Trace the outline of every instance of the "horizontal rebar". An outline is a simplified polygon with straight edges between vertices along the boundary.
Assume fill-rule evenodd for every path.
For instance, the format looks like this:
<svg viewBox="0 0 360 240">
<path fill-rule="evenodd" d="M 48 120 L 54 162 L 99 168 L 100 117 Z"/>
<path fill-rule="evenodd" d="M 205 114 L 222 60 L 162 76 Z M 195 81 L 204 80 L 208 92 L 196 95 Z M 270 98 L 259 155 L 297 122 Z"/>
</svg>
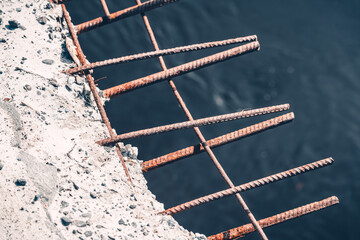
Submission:
<svg viewBox="0 0 360 240">
<path fill-rule="evenodd" d="M 181 53 L 192 51 L 200 50 L 208 48 L 224 46 L 240 43 L 249 42 L 257 40 L 257 35 L 250 35 L 252 36 L 241 37 L 219 41 L 207 42 L 205 43 L 195 44 L 184 46 L 161 50 L 142 53 L 127 56 L 100 61 L 83 65 L 83 66 L 72 68 L 65 71 L 65 73 L 69 74 L 73 74 L 81 71 L 93 69 L 112 65 L 125 63 L 133 61 L 140 60 L 148 59 L 156 57 Z"/>
<path fill-rule="evenodd" d="M 256 180 L 231 188 L 221 191 L 202 197 L 196 199 L 179 205 L 168 209 L 164 211 L 160 212 L 160 214 L 169 215 L 173 215 L 189 209 L 218 199 L 238 193 L 250 190 L 259 187 L 282 180 L 291 177 L 327 166 L 332 164 L 335 161 L 331 158 L 327 158 L 322 160 L 311 163 L 295 168 L 275 174 Z"/>
<path fill-rule="evenodd" d="M 288 122 L 294 119 L 294 114 L 295 113 L 291 112 L 253 125 L 212 139 L 206 141 L 207 145 L 212 148 L 220 146 L 234 141 L 266 130 L 274 127 Z M 205 151 L 203 144 L 198 144 L 193 146 L 187 147 L 177 151 L 153 159 L 142 163 L 142 171 L 147 172 L 156 168 L 161 167 L 168 164 Z"/>
<path fill-rule="evenodd" d="M 172 124 L 141 130 L 131 132 L 118 135 L 102 140 L 96 142 L 101 145 L 110 145 L 123 140 L 162 133 L 187 128 L 203 126 L 216 123 L 230 121 L 242 118 L 246 118 L 261 115 L 282 111 L 290 109 L 290 104 L 283 104 L 279 105 L 262 108 L 254 109 L 250 110 L 246 110 L 234 113 L 215 116 L 200 119 Z"/>
<path fill-rule="evenodd" d="M 335 196 L 333 196 L 320 201 L 311 203 L 291 210 L 260 220 L 258 222 L 262 228 L 268 227 L 277 224 L 314 212 L 334 205 L 339 203 L 339 199 Z M 255 231 L 254 226 L 250 223 L 239 227 L 231 229 L 227 231 L 214 235 L 207 238 L 209 240 L 228 240 L 240 238 L 245 236 L 245 235 Z"/>
<path fill-rule="evenodd" d="M 104 90 L 103 93 L 104 96 L 109 98 L 114 97 L 120 94 L 155 83 L 159 81 L 167 80 L 184 74 L 193 71 L 197 70 L 210 65 L 230 59 L 234 57 L 258 50 L 259 50 L 260 46 L 259 42 L 257 41 L 240 46 L 206 57 L 175 67 L 135 80 L 126 83 Z"/>
<path fill-rule="evenodd" d="M 95 19 L 85 22 L 75 26 L 77 33 L 78 34 L 92 30 L 99 27 L 107 24 L 112 23 L 121 19 L 135 15 L 141 13 L 152 10 L 153 9 L 178 1 L 179 0 L 151 0 L 116 12 L 110 14 L 108 18 L 106 17 L 99 17 Z"/>
</svg>

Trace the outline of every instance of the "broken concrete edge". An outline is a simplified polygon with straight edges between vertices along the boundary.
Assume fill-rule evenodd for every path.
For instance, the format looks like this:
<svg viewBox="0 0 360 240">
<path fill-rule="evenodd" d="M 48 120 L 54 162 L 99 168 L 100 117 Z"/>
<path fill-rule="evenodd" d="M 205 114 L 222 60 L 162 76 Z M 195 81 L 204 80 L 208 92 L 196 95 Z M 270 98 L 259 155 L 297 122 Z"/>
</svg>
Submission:
<svg viewBox="0 0 360 240">
<path fill-rule="evenodd" d="M 203 235 L 191 233 L 182 227 L 170 216 L 161 216 L 157 214 L 165 208 L 148 189 L 137 156 L 137 149 L 129 145 L 122 145 L 122 150 L 136 187 L 130 187 L 114 149 L 97 146 L 94 141 L 108 136 L 84 78 L 67 76 L 59 72 L 75 65 L 65 51 L 65 39 L 68 33 L 61 20 L 61 8 L 46 1 L 35 0 L 31 1 L 19 0 L 15 2 L 7 0 L 0 3 L 0 28 L 3 33 L 0 43 L 1 54 L 0 77 L 0 117 L 2 123 L 0 127 L 0 150 L 2 154 L 0 161 L 0 196 L 7 196 L 0 199 L 0 209 L 2 216 L 0 223 L 0 235 L 8 239 L 82 239 L 91 237 L 97 239 L 206 239 Z"/>
</svg>

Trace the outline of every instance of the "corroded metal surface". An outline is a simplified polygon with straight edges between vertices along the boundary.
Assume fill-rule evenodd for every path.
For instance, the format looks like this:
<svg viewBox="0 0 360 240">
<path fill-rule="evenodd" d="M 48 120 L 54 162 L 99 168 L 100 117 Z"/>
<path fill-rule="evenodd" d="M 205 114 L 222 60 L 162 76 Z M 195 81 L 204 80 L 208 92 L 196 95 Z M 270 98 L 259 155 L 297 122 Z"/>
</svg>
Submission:
<svg viewBox="0 0 360 240">
<path fill-rule="evenodd" d="M 284 105 L 279 105 L 262 108 L 242 111 L 234 113 L 221 115 L 189 121 L 178 123 L 161 126 L 122 134 L 96 142 L 101 145 L 110 145 L 120 141 L 132 138 L 135 138 L 143 136 L 147 136 L 156 134 L 164 132 L 172 131 L 180 129 L 203 126 L 216 123 L 229 121 L 244 118 L 267 114 L 277 112 L 288 110 L 291 106 L 288 104 L 282 104 Z"/>
<path fill-rule="evenodd" d="M 166 215 L 173 215 L 178 213 L 189 209 L 209 202 L 215 200 L 238 193 L 253 189 L 259 187 L 291 177 L 330 165 L 335 161 L 331 158 L 328 158 L 308 164 L 295 168 L 285 171 L 266 177 L 240 185 L 236 187 L 221 191 L 190 201 L 168 209 L 159 213 Z"/>
<path fill-rule="evenodd" d="M 197 60 L 160 72 L 138 79 L 104 90 L 103 94 L 106 97 L 111 98 L 129 91 L 133 90 L 161 81 L 165 80 L 182 75 L 186 73 L 200 69 L 232 58 L 238 56 L 255 51 L 260 50 L 260 45 L 258 41 L 255 41 L 250 43 L 240 46 L 206 57 Z"/>
<path fill-rule="evenodd" d="M 75 26 L 77 33 L 78 34 L 89 31 L 104 25 L 107 24 L 112 23 L 121 19 L 149 11 L 155 8 L 161 7 L 168 4 L 178 1 L 179 0 L 151 0 L 138 5 L 134 6 L 112 13 L 111 13 L 109 17 L 100 17 L 80 24 Z"/>
<path fill-rule="evenodd" d="M 90 88 L 95 100 L 95 102 L 99 110 L 101 117 L 109 132 L 110 136 L 110 137 L 114 137 L 115 135 L 108 118 L 104 108 L 102 104 L 101 99 L 95 85 L 94 80 L 90 72 L 89 71 L 85 71 L 86 78 Z M 86 58 L 82 50 L 76 34 L 69 14 L 64 4 L 61 4 L 61 5 L 65 19 L 67 23 L 69 30 L 74 42 L 81 64 L 86 64 Z M 125 172 L 128 178 L 130 183 L 133 184 L 129 173 L 123 157 L 121 151 L 120 147 L 117 143 L 116 147 L 116 151 L 119 157 Z"/>
<path fill-rule="evenodd" d="M 160 127 L 119 135 L 117 140 L 143 135 L 147 135 L 164 131 L 178 129 L 184 127 L 192 127 L 200 140 L 200 144 L 167 155 L 142 164 L 143 172 L 203 151 L 207 152 L 211 159 L 230 188 L 226 190 L 197 199 L 162 212 L 164 214 L 173 214 L 218 198 L 234 194 L 252 223 L 220 234 L 209 237 L 209 239 L 232 239 L 241 237 L 247 233 L 257 230 L 263 240 L 268 240 L 262 228 L 332 205 L 338 203 L 338 199 L 334 197 L 261 220 L 258 223 L 239 192 L 260 186 L 327 165 L 333 162 L 331 158 L 323 160 L 261 179 L 235 187 L 210 148 L 215 147 L 264 130 L 292 120 L 295 114 L 290 113 L 210 140 L 206 141 L 198 126 L 219 121 L 224 121 L 229 119 L 208 119 L 203 122 L 195 122 L 192 116 L 171 78 L 202 68 L 251 51 L 259 50 L 260 46 L 257 41 L 182 65 L 169 69 L 165 65 L 162 55 L 184 52 L 215 46 L 221 46 L 234 43 L 234 42 L 196 44 L 172 49 L 160 50 L 145 12 L 158 7 L 177 1 L 178 0 L 153 0 L 143 3 L 139 0 L 135 0 L 138 5 L 111 14 L 108 10 L 105 0 L 100 0 L 106 17 L 101 17 L 76 26 L 77 34 L 81 33 L 135 14 L 141 14 L 156 52 L 138 54 L 91 64 L 87 63 L 77 38 L 76 33 L 64 5 L 63 6 L 64 14 L 74 41 L 82 66 L 77 69 L 71 69 L 67 71 L 82 71 L 85 75 L 93 93 L 102 118 L 110 133 L 110 138 L 105 140 L 113 144 L 116 136 L 112 129 L 103 107 L 93 79 L 89 71 L 91 68 L 158 56 L 163 71 L 105 90 L 104 96 L 111 97 L 163 80 L 168 80 L 169 84 L 181 107 L 189 120 L 188 122 Z M 116 144 L 116 149 L 131 183 L 131 179 L 128 172 L 118 144 Z M 51 2 L 60 3 L 70 0 L 54 0 Z M 243 42 L 252 40 L 244 38 Z"/>
<path fill-rule="evenodd" d="M 136 54 L 128 56 L 120 57 L 97 62 L 86 64 L 82 66 L 69 69 L 65 73 L 69 74 L 73 74 L 82 71 L 118 64 L 134 61 L 148 59 L 156 57 L 181 53 L 215 47 L 225 46 L 233 44 L 249 42 L 258 40 L 256 35 L 251 35 L 253 36 L 242 37 L 218 41 L 196 44 L 168 49 L 161 50 L 143 53 Z"/>
<path fill-rule="evenodd" d="M 243 199 L 239 193 L 237 193 L 236 196 L 237 199 L 240 204 L 252 223 L 253 223 L 260 236 L 264 240 L 268 239 L 266 235 L 263 231 L 261 227 L 257 222 L 254 216 Z M 211 149 L 206 143 L 204 146 L 205 150 L 223 178 L 227 184 L 231 187 L 235 186 L 234 185 L 221 165 Z M 168 78 L 168 82 L 173 92 L 179 103 L 179 104 L 189 120 L 194 120 L 191 114 L 172 80 Z M 159 47 L 147 16 L 143 12 L 142 17 L 150 38 L 156 51 L 159 50 Z M 205 144 L 206 140 L 198 127 L 194 127 L 195 132 L 200 141 Z M 167 69 L 165 62 L 162 56 L 160 56 L 159 61 L 164 71 L 168 70 Z M 135 0 L 138 5 L 141 5 L 141 0 Z"/>
<path fill-rule="evenodd" d="M 282 213 L 260 220 L 259 223 L 263 228 L 267 227 L 287 221 L 319 210 L 332 206 L 339 203 L 339 199 L 335 196 L 333 196 L 320 201 L 311 203 Z M 240 227 L 231 229 L 227 231 L 211 236 L 206 239 L 211 240 L 228 240 L 240 238 L 245 236 L 245 235 L 255 231 L 255 230 L 252 224 L 247 224 Z"/>
<path fill-rule="evenodd" d="M 110 19 L 110 13 L 108 9 L 108 7 L 106 1 L 107 0 L 100 0 L 100 2 L 104 11 L 105 15 L 107 19 Z"/>
<path fill-rule="evenodd" d="M 207 145 L 212 148 L 220 146 L 251 135 L 290 121 L 294 119 L 294 113 L 291 112 L 287 114 L 267 120 L 233 132 L 220 136 L 210 140 L 206 141 Z M 148 161 L 142 163 L 142 171 L 146 172 L 165 165 L 185 158 L 202 152 L 206 149 L 200 144 L 191 146 L 168 154 Z"/>
</svg>

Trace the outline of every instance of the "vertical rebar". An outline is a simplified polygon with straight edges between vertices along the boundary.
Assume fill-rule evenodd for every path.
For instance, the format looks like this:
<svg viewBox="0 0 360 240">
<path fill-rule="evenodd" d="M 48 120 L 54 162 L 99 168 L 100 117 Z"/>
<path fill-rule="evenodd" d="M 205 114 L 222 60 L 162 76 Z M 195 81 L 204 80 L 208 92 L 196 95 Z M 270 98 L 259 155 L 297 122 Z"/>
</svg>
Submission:
<svg viewBox="0 0 360 240">
<path fill-rule="evenodd" d="M 230 187 L 234 187 L 234 185 L 210 148 L 206 143 L 206 140 L 198 127 L 194 127 L 194 130 L 200 141 L 203 144 L 206 151 L 223 178 Z M 237 193 L 236 196 L 241 205 L 260 235 L 263 240 L 267 240 L 268 239 L 262 229 L 249 209 L 239 193 Z M 174 83 L 170 78 L 168 81 L 181 107 L 187 116 L 188 120 L 194 120 L 184 101 L 183 100 Z M 142 17 L 147 30 L 153 45 L 156 51 L 159 51 L 159 47 L 149 21 L 145 13 L 142 13 Z M 164 60 L 160 55 L 159 60 L 162 68 L 166 72 L 167 68 Z M 141 0 L 135 0 L 138 5 L 141 5 Z"/>
<path fill-rule="evenodd" d="M 273 216 L 260 220 L 259 223 L 263 228 L 267 227 L 287 221 L 319 210 L 332 206 L 339 203 L 339 199 L 335 196 L 332 196 L 321 201 L 315 202 L 293 209 Z M 207 238 L 209 240 L 228 240 L 240 238 L 245 236 L 245 235 L 255 231 L 254 226 L 250 223 L 239 227 L 231 229 L 227 231 L 214 235 Z"/>
<path fill-rule="evenodd" d="M 95 102 L 99 110 L 102 119 L 109 132 L 110 136 L 114 138 L 115 134 L 112 128 L 108 118 L 105 110 L 102 104 L 101 99 L 96 88 L 93 77 L 92 77 L 90 72 L 86 71 L 85 72 L 87 81 L 94 97 Z M 81 64 L 86 64 L 86 58 L 82 50 L 72 23 L 71 20 L 70 16 L 64 4 L 61 4 L 61 5 L 65 19 L 67 23 L 68 27 L 78 54 Z M 131 178 L 122 155 L 120 146 L 118 143 L 116 146 L 116 151 L 119 157 L 123 167 L 126 175 L 128 178 L 130 183 L 133 185 Z"/>
<path fill-rule="evenodd" d="M 100 0 L 102 7 L 104 11 L 105 15 L 106 16 L 109 21 L 110 19 L 110 13 L 107 5 L 106 0 Z"/>
</svg>

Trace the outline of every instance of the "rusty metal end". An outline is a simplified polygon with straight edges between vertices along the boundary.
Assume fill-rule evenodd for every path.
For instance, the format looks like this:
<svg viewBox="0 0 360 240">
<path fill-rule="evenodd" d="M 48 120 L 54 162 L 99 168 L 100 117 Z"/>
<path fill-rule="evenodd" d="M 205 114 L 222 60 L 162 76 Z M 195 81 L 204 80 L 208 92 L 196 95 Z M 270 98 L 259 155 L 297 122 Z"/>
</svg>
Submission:
<svg viewBox="0 0 360 240">
<path fill-rule="evenodd" d="M 292 219 L 306 215 L 326 208 L 335 205 L 339 203 L 339 199 L 335 196 L 333 196 L 323 200 L 305 205 L 273 216 L 257 221 L 263 228 L 272 226 L 281 223 L 285 222 Z M 245 236 L 250 233 L 255 231 L 254 226 L 250 223 L 239 227 L 231 229 L 215 235 L 207 237 L 208 240 L 226 240 L 237 239 Z"/>
</svg>

